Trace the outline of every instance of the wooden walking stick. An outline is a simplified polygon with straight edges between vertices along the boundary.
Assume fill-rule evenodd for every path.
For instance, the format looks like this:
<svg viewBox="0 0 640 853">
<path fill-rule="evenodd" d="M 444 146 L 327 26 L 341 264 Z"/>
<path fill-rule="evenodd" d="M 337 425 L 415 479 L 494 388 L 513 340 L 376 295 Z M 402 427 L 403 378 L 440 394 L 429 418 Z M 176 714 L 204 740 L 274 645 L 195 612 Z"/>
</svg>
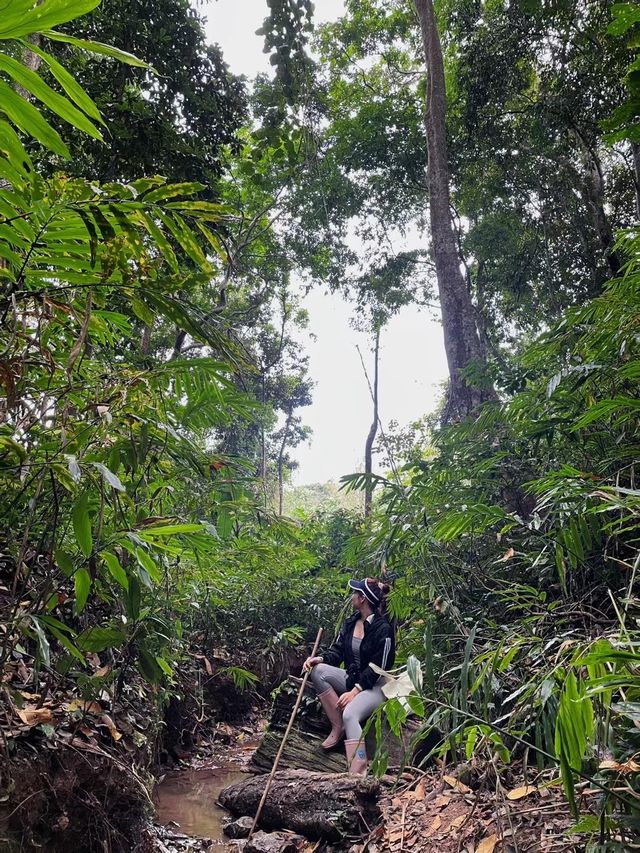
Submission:
<svg viewBox="0 0 640 853">
<path fill-rule="evenodd" d="M 286 742 L 301 702 L 304 691 L 311 671 L 307 670 L 302 681 L 294 708 L 285 731 L 266 785 L 257 809 L 253 823 L 248 838 L 250 838 L 255 830 L 268 794 Z M 322 627 L 318 631 L 311 657 L 315 657 L 320 643 L 323 632 Z"/>
</svg>

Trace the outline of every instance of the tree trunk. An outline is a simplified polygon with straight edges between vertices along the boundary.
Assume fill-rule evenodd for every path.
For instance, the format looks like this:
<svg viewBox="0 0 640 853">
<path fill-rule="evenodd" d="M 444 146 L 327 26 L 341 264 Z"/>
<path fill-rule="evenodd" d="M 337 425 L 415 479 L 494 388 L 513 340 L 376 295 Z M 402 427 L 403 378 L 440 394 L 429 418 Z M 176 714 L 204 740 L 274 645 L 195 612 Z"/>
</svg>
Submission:
<svg viewBox="0 0 640 853">
<path fill-rule="evenodd" d="M 381 816 L 377 803 L 380 792 L 378 780 L 346 774 L 334 774 L 314 773 L 304 770 L 284 770 L 276 772 L 261 814 L 260 826 L 269 829 L 286 828 L 310 838 L 338 842 L 348 835 L 357 835 L 375 825 Z M 220 793 L 219 803 L 235 815 L 255 815 L 268 777 L 264 774 L 228 787 Z"/>
<path fill-rule="evenodd" d="M 347 768 L 344 747 L 333 750 L 323 750 L 321 743 L 328 733 L 328 728 L 320 737 L 294 728 L 290 732 L 278 766 L 283 769 L 302 769 L 308 771 L 336 774 L 344 773 Z M 265 773 L 271 770 L 282 741 L 283 731 L 266 731 L 251 759 L 251 769 L 260 773 Z"/>
<path fill-rule="evenodd" d="M 596 233 L 610 272 L 613 276 L 617 275 L 621 267 L 620 259 L 614 250 L 615 242 L 613 231 L 605 210 L 605 194 L 604 179 L 601 164 L 596 154 L 590 150 L 585 152 L 585 171 L 583 197 L 591 215 L 593 227 Z M 593 292 L 592 297 L 600 294 Z"/>
<path fill-rule="evenodd" d="M 289 430 L 293 413 L 293 408 L 291 405 L 287 410 L 287 416 L 282 439 L 279 451 L 277 467 L 278 479 L 279 503 L 279 516 L 283 515 L 284 494 L 283 473 L 283 464 L 284 454 L 289 434 Z"/>
<path fill-rule="evenodd" d="M 446 420 L 471 414 L 483 401 L 496 398 L 493 389 L 480 389 L 467 385 L 460 373 L 471 361 L 483 362 L 482 349 L 476 324 L 474 308 L 461 269 L 461 264 L 451 219 L 448 156 L 445 121 L 446 115 L 445 77 L 442 52 L 432 0 L 414 0 L 421 27 L 427 73 L 427 99 L 425 120 L 428 154 L 428 176 L 431 235 L 443 324 L 444 340 L 450 378 L 450 388 Z"/>
<path fill-rule="evenodd" d="M 378 417 L 379 399 L 378 393 L 379 383 L 379 356 L 380 328 L 377 326 L 375 336 L 374 359 L 374 378 L 372 391 L 373 401 L 373 420 L 367 438 L 365 448 L 365 475 L 372 475 L 372 462 L 373 444 L 377 433 L 379 416 Z M 368 478 L 365 485 L 364 508 L 365 519 L 370 517 L 372 509 L 373 483 Z"/>
<path fill-rule="evenodd" d="M 152 328 L 150 324 L 144 324 L 141 340 L 141 355 L 148 355 L 150 351 L 151 339 Z"/>
</svg>

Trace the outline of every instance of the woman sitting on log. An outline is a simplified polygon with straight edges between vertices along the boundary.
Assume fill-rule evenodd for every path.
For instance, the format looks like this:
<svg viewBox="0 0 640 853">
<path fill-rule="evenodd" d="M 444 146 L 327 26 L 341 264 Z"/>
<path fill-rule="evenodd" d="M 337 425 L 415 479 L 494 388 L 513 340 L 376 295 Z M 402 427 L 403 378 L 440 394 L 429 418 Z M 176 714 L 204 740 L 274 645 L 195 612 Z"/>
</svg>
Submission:
<svg viewBox="0 0 640 853">
<path fill-rule="evenodd" d="M 304 671 L 311 670 L 310 678 L 332 727 L 331 732 L 322 745 L 324 749 L 332 749 L 344 736 L 348 771 L 353 774 L 366 775 L 367 757 L 362 735 L 362 724 L 385 700 L 379 675 L 369 666 L 372 662 L 383 669 L 392 668 L 395 658 L 394 629 L 384 614 L 389 586 L 371 578 L 360 580 L 350 580 L 348 584 L 353 591 L 351 602 L 356 612 L 346 620 L 335 643 L 319 656 L 307 658 L 303 666 Z M 342 662 L 345 669 L 338 668 Z"/>
</svg>

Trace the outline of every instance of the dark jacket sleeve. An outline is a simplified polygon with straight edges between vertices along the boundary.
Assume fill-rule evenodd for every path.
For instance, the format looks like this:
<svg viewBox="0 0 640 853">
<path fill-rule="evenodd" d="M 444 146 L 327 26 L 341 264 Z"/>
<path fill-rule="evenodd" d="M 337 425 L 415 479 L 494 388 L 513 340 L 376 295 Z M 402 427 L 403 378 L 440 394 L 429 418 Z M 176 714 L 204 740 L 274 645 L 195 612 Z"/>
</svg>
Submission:
<svg viewBox="0 0 640 853">
<path fill-rule="evenodd" d="M 337 638 L 330 648 L 325 651 L 320 652 L 324 663 L 333 666 L 339 666 L 345 659 L 345 649 L 346 621 L 342 626 L 339 634 Z"/>
<path fill-rule="evenodd" d="M 387 622 L 385 625 L 380 628 L 376 635 L 376 645 L 371 656 L 370 663 L 373 663 L 385 670 L 391 669 L 395 661 L 395 643 L 394 632 L 391 624 Z M 371 689 L 376 683 L 379 677 L 379 673 L 375 672 L 369 664 L 360 672 L 358 683 L 363 690 Z"/>
</svg>

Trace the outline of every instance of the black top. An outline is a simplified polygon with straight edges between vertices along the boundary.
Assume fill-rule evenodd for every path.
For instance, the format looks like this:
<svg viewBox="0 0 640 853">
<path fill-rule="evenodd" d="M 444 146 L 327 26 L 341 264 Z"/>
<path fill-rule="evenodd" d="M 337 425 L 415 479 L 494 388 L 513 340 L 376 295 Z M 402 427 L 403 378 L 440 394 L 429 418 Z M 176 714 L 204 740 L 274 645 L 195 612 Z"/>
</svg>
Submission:
<svg viewBox="0 0 640 853">
<path fill-rule="evenodd" d="M 347 690 L 351 689 L 358 683 L 362 689 L 372 689 L 380 676 L 368 664 L 373 663 L 383 669 L 390 669 L 395 661 L 395 641 L 393 628 L 387 618 L 376 614 L 371 621 L 364 621 L 364 634 L 360 647 L 360 663 L 359 668 L 354 658 L 352 646 L 353 631 L 361 615 L 356 613 L 346 620 L 335 643 L 326 651 L 321 653 L 324 663 L 336 666 L 343 662 L 347 673 Z"/>
</svg>

